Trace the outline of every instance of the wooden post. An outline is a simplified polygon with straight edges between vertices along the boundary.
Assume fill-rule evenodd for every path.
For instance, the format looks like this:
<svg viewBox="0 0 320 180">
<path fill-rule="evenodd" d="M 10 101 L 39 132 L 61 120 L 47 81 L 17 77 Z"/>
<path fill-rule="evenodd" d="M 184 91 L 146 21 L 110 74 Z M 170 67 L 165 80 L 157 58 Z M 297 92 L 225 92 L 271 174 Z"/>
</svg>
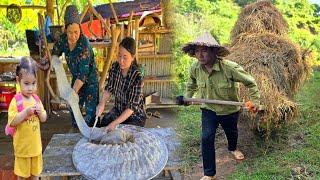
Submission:
<svg viewBox="0 0 320 180">
<path fill-rule="evenodd" d="M 124 24 L 121 24 L 120 27 L 120 36 L 119 37 L 120 41 L 125 37 L 124 28 Z"/>
<path fill-rule="evenodd" d="M 105 27 L 109 30 L 107 31 L 106 32 L 106 37 L 111 38 L 111 32 L 110 34 L 111 30 L 111 27 L 110 18 L 106 18 L 105 23 L 105 25 L 108 27 Z"/>
<path fill-rule="evenodd" d="M 83 11 L 80 16 L 80 21 L 81 23 L 83 19 L 87 12 L 89 8 L 89 5 L 85 6 L 85 7 Z"/>
<path fill-rule="evenodd" d="M 120 33 L 120 29 L 115 26 L 117 25 L 113 24 L 112 23 L 111 30 L 111 37 L 112 41 L 111 43 L 111 47 L 108 53 L 107 59 L 104 65 L 104 68 L 102 74 L 100 78 L 99 85 L 99 92 L 103 92 L 103 89 L 105 85 L 105 81 L 107 76 L 108 71 L 110 67 L 113 57 L 116 52 L 115 52 L 118 45 L 118 40 Z"/>
<path fill-rule="evenodd" d="M 113 6 L 113 4 L 111 0 L 109 0 L 109 3 L 114 17 L 116 21 L 116 24 L 120 23 L 119 22 L 116 12 Z"/>
<path fill-rule="evenodd" d="M 54 21 L 54 0 L 46 0 L 46 13 L 51 19 L 53 23 Z"/>
<path fill-rule="evenodd" d="M 131 11 L 128 22 L 127 33 L 126 37 L 127 36 L 128 37 L 132 35 L 132 23 L 133 13 L 134 15 L 133 11 Z"/>
<path fill-rule="evenodd" d="M 44 27 L 44 23 L 43 16 L 39 13 L 38 12 L 39 28 L 39 29 L 43 37 L 43 41 L 46 54 L 48 55 L 49 65 L 50 66 L 48 70 L 47 71 L 46 83 L 48 88 L 51 95 L 54 99 L 58 99 L 58 98 L 54 92 L 50 84 L 50 73 L 52 68 L 51 57 L 51 52 L 49 50 L 46 37 L 45 34 Z"/>
<path fill-rule="evenodd" d="M 139 40 L 139 20 L 137 17 L 135 20 L 135 34 L 136 48 L 136 55 L 135 55 L 137 63 L 138 63 L 139 59 L 138 58 L 138 54 Z"/>
</svg>

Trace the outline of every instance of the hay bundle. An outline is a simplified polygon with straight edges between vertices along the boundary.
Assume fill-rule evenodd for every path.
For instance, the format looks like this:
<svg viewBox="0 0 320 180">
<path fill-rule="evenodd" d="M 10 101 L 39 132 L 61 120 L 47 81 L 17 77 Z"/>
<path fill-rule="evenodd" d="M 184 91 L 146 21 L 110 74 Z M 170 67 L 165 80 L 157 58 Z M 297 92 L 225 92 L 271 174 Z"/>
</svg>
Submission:
<svg viewBox="0 0 320 180">
<path fill-rule="evenodd" d="M 287 39 L 271 33 L 263 33 L 255 34 L 243 33 L 232 43 L 231 54 L 226 58 L 238 63 L 255 78 L 261 93 L 261 102 L 266 108 L 265 112 L 259 117 L 262 127 L 269 132 L 275 127 L 279 127 L 283 123 L 291 120 L 297 116 L 297 105 L 290 100 L 296 92 L 308 73 L 309 69 L 307 65 L 301 58 L 300 49 L 294 44 Z M 241 88 L 241 95 L 246 99 L 250 98 L 248 92 Z"/>
<path fill-rule="evenodd" d="M 231 42 L 235 41 L 238 36 L 242 33 L 263 33 L 267 32 L 276 34 L 283 35 L 287 34 L 288 30 L 288 25 L 287 23 L 281 14 L 276 8 L 270 1 L 260 1 L 255 3 L 248 5 L 244 8 L 243 8 L 235 25 L 231 33 Z"/>
</svg>

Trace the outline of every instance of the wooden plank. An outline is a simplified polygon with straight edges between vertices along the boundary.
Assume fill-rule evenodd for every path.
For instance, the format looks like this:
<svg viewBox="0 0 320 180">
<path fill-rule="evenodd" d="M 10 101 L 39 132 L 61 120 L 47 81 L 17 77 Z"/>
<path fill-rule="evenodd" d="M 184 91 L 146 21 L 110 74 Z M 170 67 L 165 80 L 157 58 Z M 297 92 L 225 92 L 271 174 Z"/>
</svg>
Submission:
<svg viewBox="0 0 320 180">
<path fill-rule="evenodd" d="M 92 42 L 89 41 L 90 45 L 94 48 L 105 48 L 111 45 L 111 40 L 107 40 L 109 39 L 99 42 L 96 41 Z M 48 48 L 51 49 L 53 48 L 54 43 L 48 43 Z"/>
<path fill-rule="evenodd" d="M 142 54 L 138 56 L 140 57 L 138 58 L 151 58 L 149 59 L 153 58 L 153 60 L 160 60 L 157 58 L 161 58 L 161 60 L 170 60 L 170 58 L 174 55 L 170 54 Z"/>
<path fill-rule="evenodd" d="M 159 29 L 151 30 L 147 29 L 149 30 L 143 30 L 138 33 L 143 34 L 158 34 L 156 33 L 160 34 L 169 33 L 173 33 L 173 30 L 169 29 Z"/>
<path fill-rule="evenodd" d="M 174 82 L 175 80 L 170 76 L 148 76 L 144 78 L 144 82 Z"/>
<path fill-rule="evenodd" d="M 0 57 L 0 63 L 14 63 L 12 64 L 16 63 L 16 64 L 20 63 L 20 61 L 21 57 Z"/>
<path fill-rule="evenodd" d="M 46 6 L 36 5 L 23 5 L 19 7 L 22 9 L 37 9 L 46 10 Z M 0 5 L 0 9 L 2 8 L 6 8 L 10 5 Z M 56 8 L 55 5 L 54 8 Z"/>
</svg>

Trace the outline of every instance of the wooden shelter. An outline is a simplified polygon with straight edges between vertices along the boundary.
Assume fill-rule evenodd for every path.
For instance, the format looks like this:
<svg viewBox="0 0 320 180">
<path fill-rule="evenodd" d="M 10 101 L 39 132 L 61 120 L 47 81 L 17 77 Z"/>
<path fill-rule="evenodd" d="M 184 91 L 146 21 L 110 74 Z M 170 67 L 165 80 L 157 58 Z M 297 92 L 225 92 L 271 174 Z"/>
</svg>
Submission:
<svg viewBox="0 0 320 180">
<path fill-rule="evenodd" d="M 144 75 L 144 93 L 148 107 L 168 107 L 167 100 L 173 97 L 173 91 L 175 84 L 171 74 L 173 63 L 173 57 L 171 52 L 172 42 L 172 30 L 164 26 L 171 23 L 164 23 L 163 20 L 164 15 L 162 10 L 163 2 L 159 0 L 139 0 L 105 4 L 93 7 L 91 1 L 89 0 L 87 5 L 81 14 L 82 30 L 89 40 L 96 53 L 95 55 L 100 77 L 100 93 L 104 86 L 108 71 L 111 64 L 115 59 L 117 52 L 118 45 L 125 36 L 130 36 L 137 40 L 137 59 L 142 71 Z M 39 71 L 38 81 L 43 83 L 39 83 L 38 92 L 48 111 L 50 112 L 52 108 L 63 107 L 65 103 L 59 98 L 59 93 L 56 87 L 55 75 L 51 68 L 47 72 Z M 54 13 L 55 7 L 51 0 L 47 0 L 46 12 L 50 17 L 54 17 Z M 39 28 L 41 34 L 44 28 L 44 17 L 39 13 Z M 48 42 L 44 38 L 44 43 L 45 51 L 49 54 L 53 44 Z M 69 1 L 67 1 L 59 10 L 63 10 Z M 71 77 L 66 65 L 66 73 Z M 156 95 L 156 99 L 152 97 Z"/>
<path fill-rule="evenodd" d="M 92 46 L 97 50 L 95 55 L 100 76 L 100 92 L 102 92 L 109 68 L 117 53 L 117 49 L 118 45 L 123 38 L 127 36 L 131 36 L 137 40 L 137 59 L 142 71 L 144 75 L 144 94 L 146 98 L 146 104 L 148 108 L 155 107 L 168 107 L 168 99 L 172 98 L 175 83 L 171 75 L 173 63 L 173 57 L 171 52 L 172 42 L 172 30 L 163 26 L 161 4 L 160 0 L 137 0 L 135 1 L 123 2 L 101 5 L 94 7 L 89 3 L 82 13 L 82 31 L 89 39 Z M 61 101 L 50 100 L 61 106 Z M 172 100 L 170 105 L 174 104 Z M 54 78 L 52 82 L 54 85 Z"/>
</svg>

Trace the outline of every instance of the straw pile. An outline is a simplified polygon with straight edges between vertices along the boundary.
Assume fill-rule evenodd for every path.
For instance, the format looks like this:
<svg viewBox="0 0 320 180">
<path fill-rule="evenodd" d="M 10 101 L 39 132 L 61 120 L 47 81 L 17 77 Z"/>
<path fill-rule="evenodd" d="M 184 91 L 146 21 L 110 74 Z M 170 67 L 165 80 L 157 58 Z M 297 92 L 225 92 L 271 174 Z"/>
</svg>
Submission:
<svg viewBox="0 0 320 180">
<path fill-rule="evenodd" d="M 263 33 L 267 32 L 272 33 L 279 35 L 286 35 L 288 31 L 288 25 L 282 15 L 270 1 L 259 1 L 259 2 L 251 4 L 243 8 L 235 25 L 231 33 L 231 41 L 235 41 L 238 36 L 242 33 Z"/>
<path fill-rule="evenodd" d="M 245 7 L 242 11 L 238 21 L 233 29 L 231 36 L 232 40 L 230 49 L 231 53 L 227 58 L 238 63 L 248 72 L 254 76 L 258 85 L 261 95 L 261 104 L 265 106 L 265 111 L 261 113 L 258 117 L 249 117 L 252 118 L 259 118 L 259 124 L 254 124 L 256 128 L 260 128 L 267 136 L 275 129 L 279 127 L 284 123 L 294 119 L 298 114 L 297 104 L 292 101 L 292 98 L 309 73 L 309 67 L 306 61 L 302 60 L 301 55 L 300 48 L 289 40 L 286 36 L 287 26 L 279 12 L 269 1 L 261 1 Z M 240 94 L 245 99 L 249 99 L 249 93 L 242 87 Z M 259 25 L 264 23 L 264 27 Z M 269 15 L 262 16 L 264 13 Z"/>
</svg>

